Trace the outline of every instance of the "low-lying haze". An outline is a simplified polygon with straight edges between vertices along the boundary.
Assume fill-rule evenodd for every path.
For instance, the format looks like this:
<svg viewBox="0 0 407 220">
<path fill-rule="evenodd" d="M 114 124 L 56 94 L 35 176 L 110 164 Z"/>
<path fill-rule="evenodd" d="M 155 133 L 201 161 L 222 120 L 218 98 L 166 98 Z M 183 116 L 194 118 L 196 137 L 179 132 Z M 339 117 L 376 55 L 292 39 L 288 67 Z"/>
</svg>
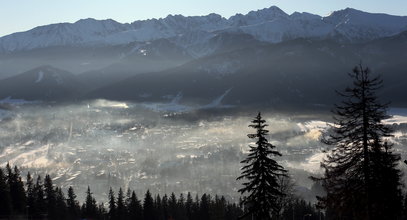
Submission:
<svg viewBox="0 0 407 220">
<path fill-rule="evenodd" d="M 105 200 L 110 186 L 135 189 L 136 193 L 142 195 L 148 189 L 159 194 L 189 192 L 201 194 L 205 193 L 226 195 L 231 200 L 236 200 L 238 196 L 237 190 L 241 184 L 235 180 L 240 173 L 240 162 L 244 157 L 251 140 L 246 135 L 254 131 L 247 126 L 256 112 L 241 112 L 227 111 L 222 113 L 199 111 L 188 108 L 188 112 L 151 109 L 151 104 L 116 102 L 104 100 L 96 100 L 74 104 L 58 105 L 40 103 L 16 104 L 2 103 L 0 130 L 0 166 L 4 167 L 7 161 L 22 168 L 24 176 L 28 170 L 36 176 L 49 173 L 56 184 L 64 189 L 72 185 L 79 196 L 83 196 L 87 186 L 90 185 L 98 200 Z M 327 130 L 326 115 L 297 114 L 264 112 L 270 131 L 269 139 L 283 155 L 279 160 L 283 166 L 288 168 L 297 185 L 297 192 L 312 199 L 310 175 L 317 175 L 321 172 L 319 165 L 328 147 L 319 142 L 321 132 Z M 405 152 L 398 147 L 406 143 L 407 138 L 406 131 L 406 117 L 404 109 L 395 109 L 391 111 L 398 116 L 387 121 L 397 129 L 394 139 L 396 149 L 405 159 Z"/>
</svg>

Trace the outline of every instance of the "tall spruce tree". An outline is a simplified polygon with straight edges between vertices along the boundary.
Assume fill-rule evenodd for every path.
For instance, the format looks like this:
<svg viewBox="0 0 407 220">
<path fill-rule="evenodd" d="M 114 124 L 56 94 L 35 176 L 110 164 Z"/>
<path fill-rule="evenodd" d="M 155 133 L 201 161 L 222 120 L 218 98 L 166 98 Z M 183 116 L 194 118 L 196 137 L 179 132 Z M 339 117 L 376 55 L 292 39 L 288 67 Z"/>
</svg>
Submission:
<svg viewBox="0 0 407 220">
<path fill-rule="evenodd" d="M 7 174 L 7 182 L 10 192 L 11 202 L 13 210 L 13 214 L 24 214 L 26 211 L 26 197 L 25 192 L 24 185 L 21 178 L 20 171 L 16 165 L 13 170 L 9 164 L 8 162 L 6 166 Z"/>
<path fill-rule="evenodd" d="M 212 205 L 212 209 L 214 214 L 214 218 L 217 219 L 225 219 L 226 215 L 226 209 L 227 204 L 226 200 L 223 196 L 219 198 L 219 196 L 217 195 L 215 195 L 215 199 L 213 204 Z"/>
<path fill-rule="evenodd" d="M 155 219 L 155 214 L 154 201 L 152 196 L 149 190 L 147 190 L 147 191 L 144 198 L 143 207 L 143 219 L 146 220 L 150 220 Z"/>
<path fill-rule="evenodd" d="M 177 206 L 178 212 L 177 210 L 178 218 L 180 220 L 187 220 L 186 206 L 185 202 L 185 198 L 183 194 L 181 193 L 178 200 Z"/>
<path fill-rule="evenodd" d="M 96 201 L 92 194 L 93 194 L 91 191 L 89 185 L 86 192 L 86 197 L 85 202 L 82 206 L 82 215 L 83 217 L 92 219 L 97 217 L 98 213 L 98 209 Z"/>
<path fill-rule="evenodd" d="M 388 117 L 386 111 L 387 105 L 379 103 L 376 92 L 383 85 L 380 77 L 372 77 L 369 69 L 360 65 L 355 67 L 349 75 L 353 81 L 353 85 L 340 94 L 344 99 L 341 104 L 335 106 L 334 115 L 334 124 L 328 133 L 324 135 L 323 142 L 334 147 L 321 165 L 325 170 L 325 176 L 315 180 L 320 180 L 327 193 L 319 202 L 326 207 L 327 215 L 330 219 L 395 219 L 400 212 L 401 196 L 400 170 L 396 167 L 401 157 L 391 152 L 391 146 L 383 143 L 385 138 L 391 136 L 391 129 L 381 122 Z"/>
<path fill-rule="evenodd" d="M 132 192 L 130 188 L 127 188 L 125 199 L 126 212 L 128 216 L 129 215 L 130 209 L 131 197 Z M 129 220 L 129 217 L 128 218 Z"/>
<path fill-rule="evenodd" d="M 201 198 L 201 199 L 199 203 L 199 220 L 203 220 L 210 219 L 210 212 L 211 212 L 210 208 L 210 204 L 211 200 L 210 196 L 204 193 Z"/>
<path fill-rule="evenodd" d="M 56 211 L 56 194 L 51 177 L 48 174 L 45 176 L 44 183 L 45 200 L 47 207 L 47 211 L 49 218 L 54 219 L 55 219 L 58 214 Z"/>
<path fill-rule="evenodd" d="M 41 218 L 46 215 L 46 205 L 44 192 L 44 188 L 41 176 L 39 175 L 37 178 L 36 183 L 34 187 L 34 196 L 35 202 L 33 214 L 35 217 L 36 218 Z"/>
<path fill-rule="evenodd" d="M 57 187 L 56 187 L 55 191 L 56 199 L 55 198 L 56 203 L 55 207 L 56 211 L 55 210 L 57 219 L 62 219 L 60 220 L 67 219 L 67 206 L 66 199 L 64 193 L 63 193 L 61 188 Z"/>
<path fill-rule="evenodd" d="M 193 215 L 194 211 L 193 208 L 194 204 L 191 193 L 189 192 L 188 192 L 185 205 L 187 219 L 193 219 Z"/>
<path fill-rule="evenodd" d="M 127 206 L 128 206 L 129 219 L 136 219 L 140 220 L 143 219 L 143 209 L 140 200 L 138 200 L 136 193 L 133 191 L 131 194 L 130 200 Z"/>
<path fill-rule="evenodd" d="M 167 211 L 166 207 L 162 201 L 162 200 L 159 194 L 157 194 L 154 201 L 154 205 L 156 212 L 155 211 L 156 215 L 155 218 L 159 220 L 160 219 L 167 219 L 166 212 Z"/>
<path fill-rule="evenodd" d="M 124 195 L 122 188 L 120 186 L 118 194 L 117 199 L 116 219 L 119 220 L 124 220 L 126 215 L 126 206 L 125 202 Z"/>
<path fill-rule="evenodd" d="M 108 197 L 110 198 L 108 198 L 109 202 L 109 209 L 108 216 L 109 214 L 109 219 L 113 219 L 112 220 L 116 219 L 117 213 L 117 205 L 115 197 L 114 192 L 110 186 Z"/>
<path fill-rule="evenodd" d="M 26 185 L 26 189 L 27 205 L 27 212 L 28 218 L 32 218 L 31 217 L 34 213 L 36 209 L 35 208 L 35 203 L 34 186 L 33 179 L 29 171 L 27 175 Z"/>
<path fill-rule="evenodd" d="M 12 208 L 11 203 L 10 193 L 9 186 L 7 183 L 7 181 L 6 176 L 1 168 L 0 169 L 0 218 L 8 218 L 11 213 Z"/>
<path fill-rule="evenodd" d="M 68 189 L 68 197 L 66 203 L 67 203 L 68 217 L 70 219 L 79 219 L 80 215 L 80 207 L 79 203 L 76 199 L 77 196 L 76 195 L 71 185 Z"/>
<path fill-rule="evenodd" d="M 161 204 L 162 210 L 162 214 L 164 218 L 164 219 L 168 219 L 169 217 L 169 210 L 168 197 L 165 193 L 164 196 L 162 198 Z"/>
<path fill-rule="evenodd" d="M 178 219 L 178 208 L 177 199 L 174 193 L 171 193 L 170 197 L 169 198 L 168 203 L 169 217 L 173 219 Z"/>
<path fill-rule="evenodd" d="M 276 204 L 277 198 L 285 194 L 280 189 L 278 178 L 285 175 L 287 171 L 271 157 L 282 156 L 278 151 L 274 150 L 275 146 L 268 142 L 266 135 L 270 132 L 264 128 L 269 125 L 267 125 L 259 112 L 249 127 L 253 128 L 257 131 L 253 134 L 248 134 L 248 138 L 256 140 L 256 146 L 250 146 L 250 152 L 247 157 L 247 158 L 240 162 L 245 164 L 242 169 L 242 175 L 236 179 L 239 180 L 247 180 L 243 183 L 243 187 L 238 191 L 244 196 L 242 201 L 246 208 L 247 212 L 241 217 L 252 216 L 258 220 L 277 218 L 275 213 L 277 210 L 278 204 Z"/>
</svg>

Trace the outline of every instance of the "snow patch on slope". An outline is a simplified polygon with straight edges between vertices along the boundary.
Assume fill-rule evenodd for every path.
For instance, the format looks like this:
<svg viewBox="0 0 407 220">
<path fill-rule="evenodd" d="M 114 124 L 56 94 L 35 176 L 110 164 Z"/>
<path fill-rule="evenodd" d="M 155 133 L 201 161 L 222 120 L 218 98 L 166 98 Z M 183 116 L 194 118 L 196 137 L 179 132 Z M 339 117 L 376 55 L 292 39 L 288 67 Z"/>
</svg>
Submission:
<svg viewBox="0 0 407 220">
<path fill-rule="evenodd" d="M 405 108 L 390 108 L 388 112 L 388 114 L 392 116 L 391 118 L 384 120 L 384 123 L 387 124 L 398 124 L 407 123 L 407 109 Z"/>
<path fill-rule="evenodd" d="M 15 105 L 32 104 L 38 103 L 41 101 L 29 101 L 22 99 L 14 99 L 10 96 L 9 96 L 5 98 L 1 100 L 0 99 L 0 104 L 8 104 Z"/>
<path fill-rule="evenodd" d="M 41 72 L 38 72 L 38 76 L 35 82 L 36 83 L 38 83 L 42 81 L 44 76 L 44 72 L 43 71 L 39 71 Z"/>
<path fill-rule="evenodd" d="M 0 156 L 3 162 L 4 161 L 8 161 L 0 165 L 5 166 L 7 162 L 10 162 L 12 164 L 20 164 L 20 166 L 27 167 L 46 167 L 52 164 L 54 162 L 48 158 L 47 157 L 48 151 L 50 147 L 50 145 L 46 145 L 36 148 L 29 150 L 26 149 L 26 146 L 23 145 L 22 147 L 17 147 L 15 146 L 6 148 Z M 7 159 L 8 160 L 3 160 L 3 159 Z"/>
<path fill-rule="evenodd" d="M 222 103 L 221 103 L 225 96 L 229 95 L 227 94 L 233 89 L 231 88 L 227 90 L 222 94 L 222 95 L 215 99 L 209 104 L 202 107 L 203 109 L 210 108 L 226 108 L 231 107 L 233 106 L 227 105 L 222 105 Z"/>
<path fill-rule="evenodd" d="M 215 61 L 208 65 L 206 65 L 198 66 L 198 70 L 201 70 L 209 74 L 216 74 L 218 78 L 219 77 L 223 77 L 232 74 L 236 73 L 241 67 L 241 64 L 238 62 L 231 60 L 233 61 L 223 61 L 219 62 Z"/>
<path fill-rule="evenodd" d="M 287 162 L 289 161 L 284 161 L 283 163 L 286 167 L 296 169 L 302 169 L 311 173 L 318 174 L 324 173 L 323 172 L 323 170 L 320 165 L 324 158 L 325 159 L 327 155 L 327 153 L 322 152 L 318 152 L 314 154 L 305 159 L 305 161 L 297 162 L 293 161 Z"/>
</svg>

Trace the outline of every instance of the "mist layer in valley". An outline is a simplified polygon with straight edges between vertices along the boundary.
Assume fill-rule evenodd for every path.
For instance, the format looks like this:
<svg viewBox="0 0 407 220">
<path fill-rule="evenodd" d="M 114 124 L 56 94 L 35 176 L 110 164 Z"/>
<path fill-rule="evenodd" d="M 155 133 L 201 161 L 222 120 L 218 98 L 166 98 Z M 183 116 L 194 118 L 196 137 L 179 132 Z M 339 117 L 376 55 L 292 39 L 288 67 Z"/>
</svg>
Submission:
<svg viewBox="0 0 407 220">
<path fill-rule="evenodd" d="M 116 102 L 104 100 L 95 100 L 74 104 L 59 105 L 42 103 L 8 104 L 2 103 L 0 130 L 0 164 L 3 168 L 7 162 L 22 168 L 24 177 L 28 170 L 35 176 L 49 173 L 56 184 L 64 189 L 72 185 L 81 198 L 89 184 L 98 200 L 106 200 L 109 187 L 113 186 L 116 190 L 120 187 L 134 189 L 140 196 L 149 188 L 153 193 L 183 193 L 188 192 L 201 194 L 205 193 L 225 195 L 230 201 L 236 201 L 239 196 L 237 192 L 241 184 L 235 180 L 240 174 L 241 160 L 245 157 L 250 143 L 247 134 L 253 132 L 248 126 L 256 111 L 227 111 L 207 113 L 189 108 L 164 110 L 165 104 L 149 104 Z M 296 184 L 296 192 L 312 201 L 312 182 L 307 178 L 311 175 L 317 175 L 321 173 L 319 165 L 328 147 L 318 142 L 322 131 L 327 130 L 327 123 L 330 117 L 326 114 L 303 114 L 263 112 L 269 126 L 270 134 L 269 139 L 283 155 L 279 160 L 290 172 Z M 391 113 L 397 116 L 387 121 L 397 130 L 393 139 L 397 151 L 405 158 L 406 152 L 399 147 L 407 143 L 405 109 L 392 109 Z"/>
</svg>

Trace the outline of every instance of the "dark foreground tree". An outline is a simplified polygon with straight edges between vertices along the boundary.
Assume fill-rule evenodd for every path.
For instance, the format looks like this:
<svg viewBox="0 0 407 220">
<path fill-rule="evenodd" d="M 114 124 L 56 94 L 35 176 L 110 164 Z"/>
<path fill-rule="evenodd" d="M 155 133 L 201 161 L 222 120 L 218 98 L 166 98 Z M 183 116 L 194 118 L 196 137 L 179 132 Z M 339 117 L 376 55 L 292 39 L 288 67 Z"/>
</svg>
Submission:
<svg viewBox="0 0 407 220">
<path fill-rule="evenodd" d="M 79 219 L 80 215 L 80 207 L 79 203 L 76 199 L 76 194 L 75 194 L 73 189 L 71 185 L 68 189 L 68 197 L 66 202 L 67 202 L 68 215 L 68 219 Z"/>
<path fill-rule="evenodd" d="M 154 201 L 151 194 L 149 190 L 147 190 L 147 191 L 144 198 L 143 207 L 144 208 L 143 213 L 143 218 L 144 220 L 148 220 L 155 219 L 155 214 L 156 216 L 154 205 Z"/>
<path fill-rule="evenodd" d="M 126 207 L 124 195 L 122 188 L 120 186 L 117 199 L 116 215 L 116 219 L 119 220 L 124 220 L 126 216 Z"/>
<path fill-rule="evenodd" d="M 20 173 L 20 171 L 16 165 L 13 170 L 9 164 L 8 162 L 6 166 L 7 176 L 7 180 L 8 188 L 10 191 L 11 200 L 11 204 L 13 209 L 13 214 L 21 214 L 25 213 L 26 209 L 26 196 L 24 186 Z"/>
<path fill-rule="evenodd" d="M 256 129 L 256 134 L 248 134 L 248 137 L 256 140 L 256 146 L 250 146 L 250 152 L 246 159 L 241 162 L 246 165 L 242 168 L 242 175 L 236 179 L 239 180 L 245 179 L 247 181 L 243 183 L 243 188 L 238 191 L 243 194 L 244 197 L 242 201 L 245 207 L 246 211 L 242 218 L 248 216 L 252 216 L 257 220 L 277 218 L 277 212 L 279 211 L 278 198 L 284 195 L 279 184 L 279 177 L 285 176 L 287 171 L 272 158 L 273 157 L 282 155 L 277 151 L 273 149 L 276 147 L 269 143 L 266 137 L 269 131 L 264 128 L 268 126 L 262 118 L 260 112 L 249 127 Z"/>
<path fill-rule="evenodd" d="M 376 92 L 382 85 L 382 80 L 378 77 L 372 77 L 369 69 L 359 65 L 349 74 L 353 81 L 353 86 L 346 88 L 345 92 L 339 94 L 345 99 L 341 104 L 335 106 L 334 124 L 324 137 L 322 142 L 335 146 L 321 165 L 325 170 L 325 176 L 319 179 L 327 192 L 326 196 L 320 199 L 321 205 L 325 206 L 328 219 L 395 219 L 399 216 L 402 202 L 400 177 L 402 173 L 396 167 L 401 157 L 391 152 L 391 146 L 384 142 L 385 137 L 391 137 L 391 130 L 382 121 L 389 117 L 386 113 L 387 105 L 381 104 L 376 96 Z"/>
<path fill-rule="evenodd" d="M 7 183 L 7 181 L 6 176 L 1 168 L 0 169 L 0 218 L 5 218 L 11 214 L 11 199 L 10 195 L 9 186 Z"/>
<path fill-rule="evenodd" d="M 143 219 L 143 208 L 141 204 L 140 200 L 138 200 L 136 193 L 133 191 L 131 194 L 131 196 L 127 205 L 128 209 L 129 220 L 130 219 Z"/>
<path fill-rule="evenodd" d="M 56 208 L 56 191 L 55 191 L 51 177 L 48 175 L 46 175 L 44 181 L 45 203 L 46 202 L 48 217 L 52 219 L 55 219 L 58 214 Z"/>
<path fill-rule="evenodd" d="M 65 219 L 69 219 L 67 217 L 68 210 L 67 209 L 66 199 L 64 193 L 63 193 L 61 188 L 57 187 L 55 188 L 56 198 L 56 210 L 57 216 L 56 214 L 56 219 L 61 219 L 61 220 Z"/>
<path fill-rule="evenodd" d="M 116 203 L 117 205 L 115 197 L 114 192 L 110 186 L 108 197 L 109 195 L 108 201 L 109 199 L 109 209 L 108 216 L 109 214 L 109 219 L 116 219 L 117 208 Z"/>
<path fill-rule="evenodd" d="M 34 186 L 33 179 L 29 171 L 27 174 L 26 184 L 26 188 L 27 206 L 27 214 L 29 217 L 30 218 L 34 215 L 35 211 L 35 203 Z"/>
<path fill-rule="evenodd" d="M 44 188 L 41 176 L 38 176 L 36 180 L 36 184 L 35 184 L 33 192 L 34 196 L 34 203 L 33 210 L 30 215 L 34 215 L 34 218 L 41 218 L 45 216 L 46 216 L 47 207 L 46 204 L 44 192 Z"/>
<path fill-rule="evenodd" d="M 92 219 L 97 218 L 98 214 L 98 209 L 96 201 L 92 194 L 93 194 L 91 191 L 89 185 L 86 192 L 86 197 L 85 202 L 82 206 L 82 217 Z"/>
</svg>

